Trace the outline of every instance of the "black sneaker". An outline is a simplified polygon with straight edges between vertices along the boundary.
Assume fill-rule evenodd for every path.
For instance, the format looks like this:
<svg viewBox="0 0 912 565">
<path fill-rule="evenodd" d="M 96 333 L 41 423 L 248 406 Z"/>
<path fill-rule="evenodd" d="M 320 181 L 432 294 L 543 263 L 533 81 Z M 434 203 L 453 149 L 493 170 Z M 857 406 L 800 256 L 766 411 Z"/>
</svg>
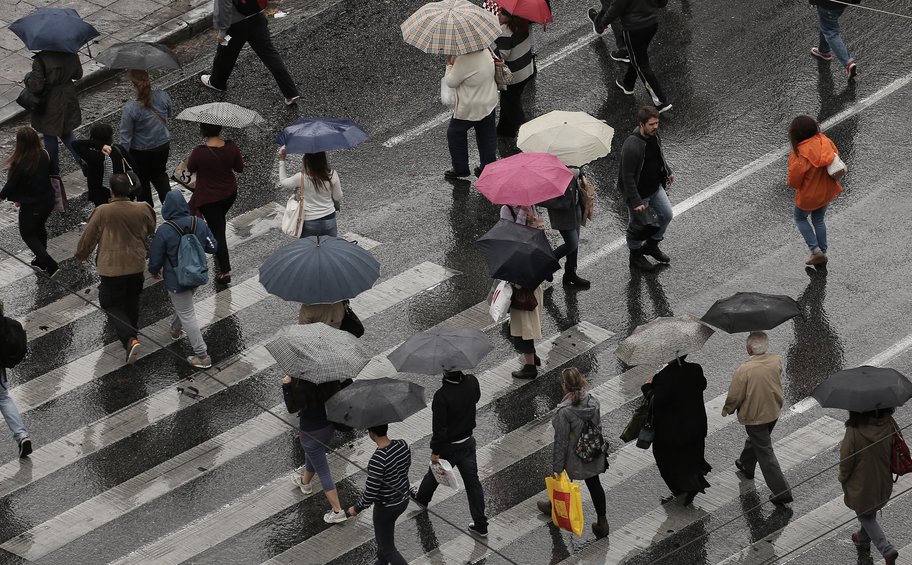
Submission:
<svg viewBox="0 0 912 565">
<path fill-rule="evenodd" d="M 579 289 L 589 289 L 591 286 L 591 282 L 578 276 L 578 275 L 574 273 L 572 274 L 565 274 L 562 279 L 563 286 L 575 287 Z"/>
<path fill-rule="evenodd" d="M 620 62 L 626 63 L 630 63 L 629 53 L 625 50 L 621 49 L 621 50 L 612 51 L 610 54 L 611 59 Z"/>
<path fill-rule="evenodd" d="M 488 534 L 488 530 L 487 526 L 476 526 L 473 522 L 469 524 L 467 529 L 470 533 L 483 538 L 487 538 Z"/>
<path fill-rule="evenodd" d="M 448 170 L 444 172 L 444 178 L 452 180 L 463 178 L 470 176 L 469 172 L 462 173 L 458 173 L 452 170 Z"/>
<path fill-rule="evenodd" d="M 649 256 L 662 263 L 670 263 L 670 257 L 659 249 L 658 244 L 654 239 L 646 244 L 641 248 L 644 255 Z"/>
<path fill-rule="evenodd" d="M 587 13 L 588 18 L 591 20 L 594 34 L 601 35 L 605 32 L 605 26 L 599 26 L 598 21 L 598 17 L 599 11 L 593 8 L 590 8 Z"/>
<path fill-rule="evenodd" d="M 24 458 L 29 456 L 33 451 L 32 447 L 32 443 L 29 437 L 24 437 L 19 443 L 19 458 Z"/>
<path fill-rule="evenodd" d="M 655 270 L 655 266 L 648 260 L 642 252 L 631 252 L 630 257 L 629 266 L 647 272 L 651 272 Z"/>
</svg>

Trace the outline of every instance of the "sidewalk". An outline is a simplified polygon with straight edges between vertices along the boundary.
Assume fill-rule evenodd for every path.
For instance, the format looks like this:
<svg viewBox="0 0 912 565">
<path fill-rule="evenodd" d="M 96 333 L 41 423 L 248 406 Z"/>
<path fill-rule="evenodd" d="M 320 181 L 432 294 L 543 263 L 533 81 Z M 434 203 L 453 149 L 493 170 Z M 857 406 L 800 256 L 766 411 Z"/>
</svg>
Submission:
<svg viewBox="0 0 912 565">
<path fill-rule="evenodd" d="M 182 40 L 194 34 L 211 28 L 213 0 L 3 0 L 5 7 L 0 16 L 0 124 L 24 115 L 25 111 L 14 101 L 23 87 L 19 82 L 32 67 L 31 53 L 9 29 L 11 23 L 41 7 L 67 7 L 75 9 L 81 17 L 93 25 L 102 34 L 90 44 L 92 56 L 96 55 L 114 43 L 131 41 L 170 42 Z M 76 84 L 81 89 L 94 85 L 120 71 L 108 69 L 88 57 L 84 48 L 80 55 L 85 76 Z"/>
</svg>

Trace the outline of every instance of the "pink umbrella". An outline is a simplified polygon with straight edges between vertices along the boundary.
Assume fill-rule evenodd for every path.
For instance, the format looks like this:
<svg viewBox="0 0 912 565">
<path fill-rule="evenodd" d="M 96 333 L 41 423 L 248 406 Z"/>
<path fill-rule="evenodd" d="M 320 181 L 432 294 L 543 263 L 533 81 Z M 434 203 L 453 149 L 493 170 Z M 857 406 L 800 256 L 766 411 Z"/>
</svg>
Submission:
<svg viewBox="0 0 912 565">
<path fill-rule="evenodd" d="M 553 21 L 552 13 L 545 0 L 496 0 L 500 7 L 510 13 L 533 22 L 544 24 Z"/>
<path fill-rule="evenodd" d="M 563 195 L 567 189 L 574 174 L 556 157 L 547 153 L 520 153 L 486 165 L 476 184 L 477 189 L 494 204 L 533 205 Z"/>
</svg>

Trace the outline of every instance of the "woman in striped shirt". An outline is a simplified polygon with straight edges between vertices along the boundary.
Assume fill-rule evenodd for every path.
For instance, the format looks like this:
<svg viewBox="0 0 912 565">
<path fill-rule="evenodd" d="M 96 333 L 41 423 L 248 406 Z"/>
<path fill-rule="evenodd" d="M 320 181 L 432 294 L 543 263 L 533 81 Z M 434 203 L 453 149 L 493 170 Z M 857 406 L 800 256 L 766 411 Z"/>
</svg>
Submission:
<svg viewBox="0 0 912 565">
<path fill-rule="evenodd" d="M 408 474 L 411 461 L 410 449 L 404 440 L 390 440 L 387 436 L 388 426 L 384 424 L 368 428 L 370 438 L 378 445 L 369 462 L 367 470 L 368 476 L 363 494 L 357 503 L 348 509 L 349 516 L 355 516 L 373 504 L 373 523 L 377 545 L 377 560 L 374 565 L 407 565 L 406 561 L 395 546 L 395 522 L 408 506 L 410 484 Z"/>
<path fill-rule="evenodd" d="M 511 14 L 501 7 L 498 16 L 502 29 L 501 35 L 496 40 L 497 53 L 505 62 L 513 75 L 513 82 L 500 92 L 500 120 L 497 126 L 497 135 L 515 137 L 520 126 L 526 121 L 521 99 L 524 88 L 534 73 L 535 65 L 531 49 L 530 22 L 524 18 Z"/>
</svg>

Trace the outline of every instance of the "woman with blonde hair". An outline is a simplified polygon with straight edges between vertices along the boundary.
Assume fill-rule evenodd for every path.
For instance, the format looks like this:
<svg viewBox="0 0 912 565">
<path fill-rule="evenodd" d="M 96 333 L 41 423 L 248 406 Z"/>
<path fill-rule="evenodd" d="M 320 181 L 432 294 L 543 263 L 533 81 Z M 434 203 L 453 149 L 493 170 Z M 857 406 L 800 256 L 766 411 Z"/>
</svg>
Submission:
<svg viewBox="0 0 912 565">
<path fill-rule="evenodd" d="M 147 71 L 129 70 L 128 75 L 136 93 L 136 99 L 129 102 L 124 106 L 120 126 L 120 143 L 128 150 L 135 163 L 135 171 L 140 180 L 142 189 L 139 199 L 153 205 L 150 185 L 154 185 L 162 204 L 170 188 L 170 180 L 166 170 L 169 153 L 171 136 L 167 126 L 167 121 L 172 115 L 172 102 L 168 93 L 162 90 L 153 90 Z"/>
<path fill-rule="evenodd" d="M 338 173 L 329 166 L 325 152 L 303 154 L 301 171 L 289 177 L 285 166 L 286 154 L 284 145 L 278 149 L 279 163 L 279 179 L 282 187 L 293 190 L 304 199 L 304 218 L 301 237 L 325 235 L 337 236 L 336 211 L 341 208 L 342 192 Z"/>
<path fill-rule="evenodd" d="M 609 533 L 609 527 L 606 516 L 606 496 L 598 476 L 607 469 L 606 452 L 590 461 L 583 460 L 576 452 L 581 436 L 590 424 L 601 431 L 600 402 L 587 389 L 588 384 L 584 375 L 576 368 L 572 367 L 562 370 L 560 380 L 564 396 L 558 405 L 552 419 L 554 438 L 552 462 L 552 471 L 556 479 L 565 470 L 570 480 L 583 480 L 589 491 L 598 518 L 592 525 L 592 531 L 598 537 L 606 537 Z M 536 504 L 542 513 L 551 515 L 551 505 L 549 501 L 540 501 Z"/>
</svg>

